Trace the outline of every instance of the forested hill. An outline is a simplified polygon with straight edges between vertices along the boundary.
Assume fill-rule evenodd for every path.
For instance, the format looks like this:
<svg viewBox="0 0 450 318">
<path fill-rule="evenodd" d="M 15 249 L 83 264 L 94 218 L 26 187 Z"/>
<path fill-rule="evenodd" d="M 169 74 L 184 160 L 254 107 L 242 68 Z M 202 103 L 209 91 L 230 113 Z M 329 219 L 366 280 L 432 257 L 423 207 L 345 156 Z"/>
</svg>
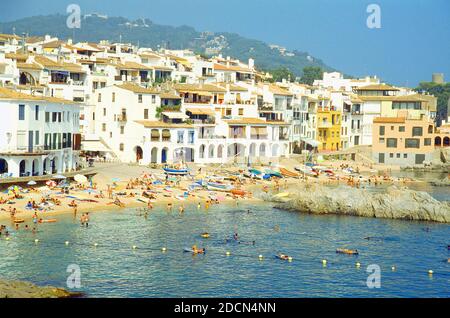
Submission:
<svg viewBox="0 0 450 318">
<path fill-rule="evenodd" d="M 67 16 L 60 14 L 51 15 L 30 17 L 10 22 L 0 22 L 0 33 L 14 33 L 18 35 L 25 33 L 31 36 L 41 36 L 47 34 L 55 36 L 61 39 L 74 38 L 74 42 L 83 41 L 90 41 L 97 42 L 101 40 L 109 40 L 117 43 L 121 38 L 122 42 L 137 44 L 142 47 L 150 47 L 154 49 L 161 47 L 167 47 L 171 49 L 191 49 L 195 52 L 207 55 L 215 55 L 220 54 L 240 59 L 244 61 L 251 57 L 255 59 L 257 67 L 264 70 L 271 70 L 283 68 L 287 68 L 298 76 L 302 76 L 302 71 L 305 66 L 318 66 L 325 70 L 333 70 L 319 59 L 318 59 L 305 52 L 295 51 L 290 51 L 276 45 L 270 45 L 259 40 L 249 39 L 233 33 L 217 32 L 200 32 L 189 26 L 182 26 L 176 27 L 156 24 L 147 19 L 131 20 L 121 17 L 107 17 L 95 14 L 83 16 L 80 29 L 69 29 L 66 25 Z"/>
</svg>

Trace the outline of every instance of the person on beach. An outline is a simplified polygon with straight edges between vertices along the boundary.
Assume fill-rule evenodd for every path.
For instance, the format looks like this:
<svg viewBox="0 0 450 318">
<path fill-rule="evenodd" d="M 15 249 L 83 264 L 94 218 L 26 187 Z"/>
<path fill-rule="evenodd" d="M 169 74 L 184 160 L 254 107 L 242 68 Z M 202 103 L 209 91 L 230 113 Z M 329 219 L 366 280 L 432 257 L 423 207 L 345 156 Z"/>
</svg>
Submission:
<svg viewBox="0 0 450 318">
<path fill-rule="evenodd" d="M 200 210 L 201 209 L 201 205 L 200 201 L 197 205 L 197 209 Z"/>
<path fill-rule="evenodd" d="M 172 203 L 168 203 L 167 206 L 167 211 L 170 212 L 172 211 L 172 207 L 173 207 Z"/>
<path fill-rule="evenodd" d="M 179 212 L 181 213 L 185 212 L 183 211 L 185 210 L 183 205 L 182 204 L 179 208 Z"/>
<path fill-rule="evenodd" d="M 77 213 L 77 207 L 74 207 L 73 212 L 73 218 L 76 219 Z"/>
</svg>

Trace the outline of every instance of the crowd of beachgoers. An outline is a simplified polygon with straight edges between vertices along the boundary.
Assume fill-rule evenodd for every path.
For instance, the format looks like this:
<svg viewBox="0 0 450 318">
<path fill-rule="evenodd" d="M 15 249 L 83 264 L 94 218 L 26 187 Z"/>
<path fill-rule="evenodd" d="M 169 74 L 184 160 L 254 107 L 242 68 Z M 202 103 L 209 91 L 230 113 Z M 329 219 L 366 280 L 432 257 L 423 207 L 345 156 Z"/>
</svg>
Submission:
<svg viewBox="0 0 450 318">
<path fill-rule="evenodd" d="M 388 171 L 381 173 L 369 166 L 359 165 L 336 161 L 317 164 L 312 164 L 257 166 L 230 165 L 225 167 L 192 166 L 183 173 L 174 172 L 168 173 L 162 169 L 151 169 L 138 166 L 128 167 L 133 170 L 134 176 L 123 180 L 114 176 L 114 172 L 122 171 L 126 164 L 113 164 L 90 178 L 80 178 L 79 181 L 62 179 L 57 182 L 51 181 L 41 185 L 11 185 L 0 194 L 0 235 L 4 237 L 9 235 L 7 223 L 10 223 L 15 230 L 27 230 L 36 232 L 38 225 L 57 222 L 57 215 L 61 213 L 72 213 L 74 218 L 82 225 L 88 226 L 90 212 L 131 207 L 142 207 L 147 213 L 157 206 L 162 206 L 169 211 L 185 212 L 187 205 L 193 205 L 200 209 L 208 209 L 215 204 L 238 204 L 242 200 L 263 201 L 258 198 L 258 193 L 267 193 L 274 194 L 282 192 L 293 185 L 309 183 L 336 184 L 346 184 L 353 187 L 373 187 L 379 185 L 414 182 L 411 178 L 392 178 Z"/>
</svg>

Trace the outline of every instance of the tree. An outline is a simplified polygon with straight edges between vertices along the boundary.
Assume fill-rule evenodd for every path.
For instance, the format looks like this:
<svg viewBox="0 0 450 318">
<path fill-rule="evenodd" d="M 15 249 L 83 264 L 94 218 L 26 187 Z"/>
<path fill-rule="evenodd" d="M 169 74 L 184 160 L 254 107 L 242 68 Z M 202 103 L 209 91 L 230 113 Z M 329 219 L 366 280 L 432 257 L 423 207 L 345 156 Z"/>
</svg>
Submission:
<svg viewBox="0 0 450 318">
<path fill-rule="evenodd" d="M 311 85 L 313 84 L 314 80 L 318 80 L 323 78 L 323 69 L 320 67 L 308 66 L 303 68 L 303 74 L 300 80 L 300 83 Z"/>
<path fill-rule="evenodd" d="M 295 79 L 296 77 L 295 76 L 288 68 L 284 67 L 276 69 L 267 72 L 269 72 L 272 76 L 272 80 L 271 78 L 270 82 L 280 82 L 284 79 L 290 81 L 296 80 Z"/>
<path fill-rule="evenodd" d="M 439 124 L 442 119 L 446 119 L 450 114 L 447 113 L 447 106 L 449 101 L 450 95 L 450 83 L 441 84 L 430 82 L 421 82 L 415 90 L 419 92 L 426 92 L 433 95 L 437 98 L 437 119 Z"/>
</svg>

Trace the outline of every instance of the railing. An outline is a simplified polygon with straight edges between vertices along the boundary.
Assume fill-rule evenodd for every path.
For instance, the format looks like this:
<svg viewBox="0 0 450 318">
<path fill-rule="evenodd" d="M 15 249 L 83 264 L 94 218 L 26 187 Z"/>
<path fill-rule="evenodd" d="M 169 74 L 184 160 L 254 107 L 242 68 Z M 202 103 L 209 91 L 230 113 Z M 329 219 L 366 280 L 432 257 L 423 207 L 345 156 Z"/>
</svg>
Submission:
<svg viewBox="0 0 450 318">
<path fill-rule="evenodd" d="M 123 122 L 127 121 L 127 115 L 125 114 L 120 114 L 116 116 L 116 120 L 119 122 Z"/>
<path fill-rule="evenodd" d="M 268 137 L 268 135 L 251 135 L 251 139 L 256 140 L 266 140 Z"/>
</svg>

